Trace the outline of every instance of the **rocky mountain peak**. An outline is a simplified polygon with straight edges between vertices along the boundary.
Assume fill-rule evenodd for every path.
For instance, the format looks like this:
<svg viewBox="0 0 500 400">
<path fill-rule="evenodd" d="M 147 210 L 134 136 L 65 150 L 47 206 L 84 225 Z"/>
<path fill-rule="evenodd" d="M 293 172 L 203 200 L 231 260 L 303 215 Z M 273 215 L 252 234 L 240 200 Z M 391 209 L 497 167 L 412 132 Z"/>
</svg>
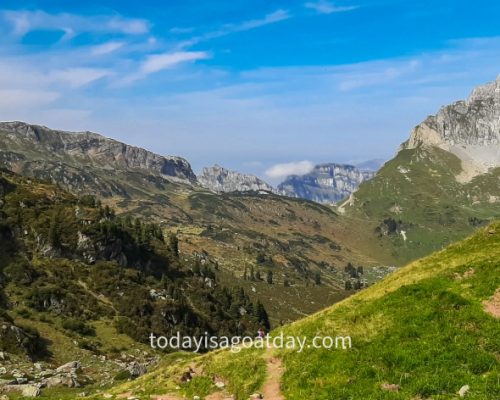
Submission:
<svg viewBox="0 0 500 400">
<path fill-rule="evenodd" d="M 327 163 L 318 165 L 309 173 L 301 176 L 295 175 L 289 176 L 278 187 L 279 193 L 287 196 L 304 198 L 321 203 L 325 203 L 330 204 L 335 203 L 347 197 L 356 190 L 363 181 L 371 179 L 376 172 L 360 170 L 356 166 L 344 164 Z"/>
<path fill-rule="evenodd" d="M 218 165 L 204 168 L 201 175 L 198 176 L 199 183 L 204 187 L 216 193 L 231 192 L 260 191 L 275 192 L 275 189 L 270 185 L 255 176 L 245 174 L 227 169 Z"/>
<path fill-rule="evenodd" d="M 457 179 L 466 181 L 477 175 L 485 172 L 494 167 L 500 166 L 500 76 L 494 81 L 480 86 L 474 89 L 467 100 L 457 102 L 441 108 L 437 114 L 429 117 L 423 122 L 413 129 L 409 140 L 402 145 L 403 149 L 410 149 L 422 146 L 435 146 L 452 153 L 461 159 L 464 174 Z"/>
<path fill-rule="evenodd" d="M 109 170 L 127 170 L 141 171 L 153 175 L 158 175 L 168 179 L 190 182 L 196 182 L 196 177 L 189 164 L 184 158 L 169 156 L 162 156 L 138 147 L 128 145 L 92 132 L 70 132 L 58 130 L 53 130 L 43 126 L 17 122 L 0 122 L 0 144 L 2 144 L 2 151 L 9 151 L 24 155 L 28 153 L 31 161 L 36 160 L 60 161 L 69 164 L 87 165 Z"/>
</svg>

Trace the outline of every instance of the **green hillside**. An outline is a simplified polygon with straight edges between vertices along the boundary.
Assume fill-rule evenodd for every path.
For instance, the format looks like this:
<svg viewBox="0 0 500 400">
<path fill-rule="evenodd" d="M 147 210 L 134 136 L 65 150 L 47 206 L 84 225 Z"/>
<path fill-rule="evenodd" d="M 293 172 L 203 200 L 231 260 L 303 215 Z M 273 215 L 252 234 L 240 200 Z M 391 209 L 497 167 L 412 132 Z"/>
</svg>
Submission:
<svg viewBox="0 0 500 400">
<path fill-rule="evenodd" d="M 76 196 L 93 195 L 120 215 L 158 225 L 165 234 L 176 233 L 181 254 L 187 257 L 206 257 L 218 264 L 219 277 L 227 287 L 244 287 L 254 299 L 267 302 L 272 296 L 269 311 L 272 322 L 291 321 L 317 311 L 350 294 L 344 290 L 346 280 L 352 278 L 343 272 L 348 263 L 364 267 L 365 273 L 361 280 L 353 276 L 353 283 L 369 284 L 385 274 L 387 267 L 394 265 L 394 258 L 387 252 L 361 252 L 358 245 L 367 241 L 363 225 L 356 225 L 355 230 L 330 208 L 309 201 L 256 192 L 213 194 L 194 182 L 180 177 L 195 176 L 185 160 L 167 158 L 90 133 L 74 134 L 23 123 L 0 123 L 0 166 L 25 177 L 51 182 Z M 165 175 L 158 166 L 164 163 L 179 176 Z M 272 272 L 274 284 L 268 284 L 267 277 Z M 255 278 L 248 279 L 253 269 Z"/>
<path fill-rule="evenodd" d="M 263 304 L 252 300 L 244 289 L 233 284 L 229 289 L 217 277 L 217 264 L 208 258 L 179 257 L 177 238 L 173 235 L 165 236 L 158 225 L 115 215 L 114 211 L 90 196 L 76 197 L 50 184 L 24 178 L 7 171 L 0 171 L 0 324 L 0 350 L 2 354 L 0 380 L 12 380 L 12 371 L 16 370 L 27 376 L 33 376 L 33 362 L 40 361 L 49 369 L 79 359 L 88 371 L 79 383 L 109 383 L 120 370 L 126 379 L 126 364 L 133 361 L 149 365 L 155 365 L 157 354 L 146 345 L 150 333 L 181 332 L 194 335 L 204 331 L 231 335 L 254 331 L 260 326 L 270 324 Z M 121 359 L 122 365 L 115 363 Z"/>
<path fill-rule="evenodd" d="M 223 399 L 230 394 L 241 400 L 256 392 L 269 394 L 263 398 L 288 399 L 456 399 L 461 388 L 467 399 L 498 399 L 500 395 L 500 323 L 498 319 L 500 298 L 500 223 L 495 223 L 480 230 L 471 237 L 423 259 L 416 261 L 397 271 L 371 287 L 325 310 L 283 328 L 285 335 L 313 337 L 317 335 L 350 336 L 352 340 L 352 349 L 306 349 L 301 353 L 289 350 L 244 350 L 237 354 L 226 351 L 219 351 L 196 357 L 179 355 L 178 361 L 167 360 L 162 368 L 137 380 L 112 389 L 106 394 L 118 397 L 124 394 L 142 399 L 151 398 L 175 400 L 185 395 L 189 398 L 211 394 L 211 399 Z M 196 372 L 189 383 L 181 383 L 180 376 L 190 367 Z M 224 389 L 217 389 L 213 382 L 224 382 Z M 276 330 L 271 335 L 276 336 L 282 331 Z"/>
<path fill-rule="evenodd" d="M 371 232 L 373 246 L 383 252 L 388 251 L 399 263 L 409 261 L 427 255 L 469 235 L 479 226 L 483 226 L 500 217 L 500 206 L 498 202 L 500 198 L 500 169 L 496 168 L 465 183 L 458 182 L 456 178 L 462 171 L 461 162 L 456 156 L 448 152 L 432 146 L 421 146 L 414 149 L 406 149 L 399 152 L 395 158 L 385 164 L 373 179 L 362 184 L 350 199 L 340 206 L 346 218 L 355 221 L 363 221 Z"/>
</svg>

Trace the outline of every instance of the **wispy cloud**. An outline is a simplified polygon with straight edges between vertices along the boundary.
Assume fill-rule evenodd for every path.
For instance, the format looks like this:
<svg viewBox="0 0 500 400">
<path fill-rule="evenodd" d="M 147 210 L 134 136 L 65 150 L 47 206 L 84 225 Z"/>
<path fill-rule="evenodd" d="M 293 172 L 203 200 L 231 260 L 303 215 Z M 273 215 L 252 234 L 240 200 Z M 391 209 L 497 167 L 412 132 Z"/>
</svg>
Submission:
<svg viewBox="0 0 500 400">
<path fill-rule="evenodd" d="M 126 85 L 145 78 L 149 75 L 164 70 L 173 68 L 186 63 L 207 59 L 211 57 L 210 53 L 202 51 L 178 51 L 176 52 L 169 52 L 165 53 L 148 55 L 141 63 L 137 72 L 128 75 L 119 82 L 119 85 Z"/>
<path fill-rule="evenodd" d="M 292 16 L 288 10 L 279 9 L 261 18 L 243 21 L 243 22 L 232 24 L 224 24 L 221 28 L 187 40 L 180 43 L 179 47 L 183 48 L 192 46 L 198 43 L 225 36 L 233 33 L 246 31 L 287 20 L 291 18 Z"/>
<path fill-rule="evenodd" d="M 306 2 L 303 6 L 307 8 L 312 9 L 321 14 L 329 14 L 343 12 L 351 11 L 360 7 L 356 5 L 350 6 L 337 6 L 332 2 L 324 0 L 320 0 L 318 1 L 310 2 Z"/>
<path fill-rule="evenodd" d="M 63 33 L 63 38 L 68 39 L 81 33 L 96 32 L 104 32 L 125 34 L 132 35 L 145 34 L 149 32 L 150 26 L 148 21 L 141 19 L 131 19 L 118 15 L 83 16 L 79 15 L 65 13 L 55 14 L 51 14 L 41 10 L 33 11 L 23 11 L 5 11 L 1 14 L 3 19 L 11 25 L 13 34 L 20 37 L 24 36 L 30 32 L 40 30 L 48 30 L 59 31 Z"/>
<path fill-rule="evenodd" d="M 279 9 L 263 17 L 263 18 L 245 21 L 239 24 L 233 25 L 226 25 L 225 28 L 228 32 L 243 31 L 249 30 L 286 20 L 292 17 L 288 10 Z"/>
<path fill-rule="evenodd" d="M 304 175 L 310 172 L 314 169 L 314 163 L 310 161 L 305 160 L 303 161 L 278 164 L 271 167 L 265 171 L 266 176 L 270 178 L 275 179 L 283 178 L 290 175 Z"/>
<path fill-rule="evenodd" d="M 109 54 L 114 52 L 118 50 L 124 46 L 126 42 L 116 41 L 110 41 L 105 43 L 91 47 L 90 53 L 95 56 L 100 56 Z"/>
<path fill-rule="evenodd" d="M 205 52 L 177 52 L 173 53 L 156 54 L 148 56 L 142 64 L 140 69 L 141 73 L 145 74 L 149 74 L 173 67 L 179 64 L 187 62 L 191 62 L 199 60 L 206 59 L 210 57 L 209 53 Z"/>
<path fill-rule="evenodd" d="M 50 80 L 56 83 L 61 83 L 67 85 L 72 88 L 78 88 L 84 86 L 108 76 L 112 75 L 111 71 L 105 69 L 89 68 L 67 68 L 69 69 L 58 70 L 52 71 L 49 75 L 49 80 Z"/>
</svg>

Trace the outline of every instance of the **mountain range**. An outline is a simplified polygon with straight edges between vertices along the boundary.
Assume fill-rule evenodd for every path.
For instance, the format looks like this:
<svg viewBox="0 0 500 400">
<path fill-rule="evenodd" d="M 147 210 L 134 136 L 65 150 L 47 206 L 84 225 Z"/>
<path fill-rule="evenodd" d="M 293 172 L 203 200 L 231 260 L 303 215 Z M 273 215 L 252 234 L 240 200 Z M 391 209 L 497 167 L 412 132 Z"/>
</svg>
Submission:
<svg viewBox="0 0 500 400">
<path fill-rule="evenodd" d="M 196 176 L 185 158 L 158 155 L 90 132 L 70 133 L 21 122 L 0 122 L 0 321 L 0 391 L 17 396 L 47 394 L 48 398 L 75 399 L 77 386 L 86 385 L 91 392 L 82 393 L 99 398 L 177 399 L 207 396 L 212 399 L 274 398 L 454 398 L 459 392 L 473 399 L 498 398 L 499 239 L 500 199 L 500 78 L 475 89 L 467 100 L 447 105 L 415 127 L 392 160 L 387 161 L 376 173 L 349 165 L 327 164 L 317 166 L 308 175 L 289 177 L 276 189 L 257 178 L 215 166 Z M 147 346 L 148 333 L 198 335 L 204 332 L 220 335 L 254 334 L 258 327 L 299 335 L 351 334 L 355 349 L 344 351 L 245 350 L 238 353 L 219 351 L 200 356 L 176 353 L 170 356 Z"/>
<path fill-rule="evenodd" d="M 471 233 L 478 227 L 500 217 L 500 77 L 495 81 L 476 88 L 468 99 L 444 107 L 434 116 L 430 116 L 413 129 L 408 140 L 402 144 L 396 156 L 382 167 L 373 179 L 364 183 L 344 202 L 338 205 L 337 211 L 354 220 L 362 220 L 378 240 L 381 247 L 389 246 L 395 258 L 407 261 L 443 247 Z"/>
<path fill-rule="evenodd" d="M 255 176 L 241 173 L 218 166 L 204 168 L 202 174 L 198 176 L 199 183 L 204 187 L 216 193 L 256 191 L 269 192 L 289 197 L 301 198 L 323 204 L 333 204 L 346 198 L 357 189 L 362 182 L 372 178 L 377 171 L 366 169 L 359 169 L 353 165 L 330 163 L 316 165 L 311 172 L 301 175 L 290 175 L 276 187 L 274 187 Z M 376 167 L 377 163 L 368 163 L 366 167 Z"/>
</svg>

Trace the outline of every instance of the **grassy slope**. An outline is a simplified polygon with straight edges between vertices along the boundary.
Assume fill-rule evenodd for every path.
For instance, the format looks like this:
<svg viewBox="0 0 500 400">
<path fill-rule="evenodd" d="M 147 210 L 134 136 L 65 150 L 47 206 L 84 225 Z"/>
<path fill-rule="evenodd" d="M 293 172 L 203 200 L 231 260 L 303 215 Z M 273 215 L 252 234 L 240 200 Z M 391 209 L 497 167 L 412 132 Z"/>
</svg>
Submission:
<svg viewBox="0 0 500 400">
<path fill-rule="evenodd" d="M 287 335 L 351 335 L 353 344 L 352 350 L 305 350 L 302 354 L 281 349 L 276 354 L 283 358 L 285 370 L 282 382 L 282 389 L 286 399 L 454 399 L 458 390 L 465 384 L 470 385 L 469 399 L 497 399 L 500 395 L 500 325 L 498 320 L 484 312 L 482 302 L 491 297 L 500 284 L 500 223 L 496 223 L 471 237 L 444 250 L 410 264 L 369 288 L 323 311 L 283 328 Z M 217 374 L 229 380 L 229 391 L 242 400 L 258 388 L 265 373 L 261 350 L 253 350 L 237 354 L 221 351 L 172 364 L 140 379 L 115 388 L 111 392 L 115 394 L 131 391 L 145 399 L 151 394 L 178 393 L 203 395 L 216 390 L 207 377 L 198 377 L 177 389 L 180 373 L 190 365 L 198 365 L 204 368 L 206 376 Z M 400 384 L 400 392 L 383 391 L 380 386 L 384 383 Z"/>
<path fill-rule="evenodd" d="M 0 164 L 13 158 L 19 161 L 5 163 L 21 175 L 32 176 L 57 183 L 74 194 L 92 193 L 102 197 L 103 203 L 109 205 L 119 213 L 161 223 L 164 229 L 178 233 L 181 251 L 187 255 L 204 251 L 219 262 L 223 276 L 231 276 L 224 282 L 230 286 L 241 284 L 245 268 L 249 270 L 252 266 L 264 276 L 269 270 L 273 271 L 276 283 L 272 288 L 267 287 L 265 281 L 256 283 L 256 292 L 251 292 L 253 297 L 266 302 L 266 292 L 273 291 L 276 300 L 270 312 L 273 322 L 294 320 L 331 304 L 333 300 L 345 297 L 344 278 L 341 272 L 348 262 L 366 267 L 394 264 L 394 259 L 386 249 L 359 251 L 357 243 L 367 243 L 364 224 L 350 225 L 328 208 L 305 200 L 252 193 L 215 195 L 200 187 L 171 182 L 139 170 L 105 169 L 102 165 L 65 154 L 54 154 L 42 146 L 35 147 L 29 142 L 15 142 L 0 135 Z M 257 266 L 255 262 L 258 253 L 264 253 L 274 260 L 274 267 Z M 297 290 L 306 294 L 307 302 L 296 301 L 295 290 L 283 286 L 286 279 Z M 321 273 L 323 286 L 318 288 L 313 284 L 316 272 Z M 332 288 L 338 289 L 333 297 L 327 296 L 325 292 Z M 294 301 L 292 307 L 287 306 L 290 300 Z M 375 268 L 374 276 L 380 273 Z M 214 228 L 208 232 L 207 226 Z"/>
<path fill-rule="evenodd" d="M 476 225 L 484 224 L 500 217 L 500 187 L 499 183 L 500 171 L 496 169 L 485 175 L 480 176 L 465 184 L 457 183 L 456 176 L 462 171 L 460 160 L 452 154 L 437 148 L 427 147 L 400 151 L 394 159 L 385 164 L 374 179 L 363 184 L 355 194 L 354 204 L 345 206 L 346 218 L 354 221 L 363 221 L 368 230 L 372 230 L 372 242 L 377 244 L 378 251 L 383 254 L 390 252 L 397 263 L 403 263 L 427 255 L 469 235 L 474 231 Z M 391 218 L 398 222 L 398 232 L 377 239 L 374 229 L 387 218 Z M 401 231 L 405 231 L 407 242 L 403 238 Z"/>
</svg>

